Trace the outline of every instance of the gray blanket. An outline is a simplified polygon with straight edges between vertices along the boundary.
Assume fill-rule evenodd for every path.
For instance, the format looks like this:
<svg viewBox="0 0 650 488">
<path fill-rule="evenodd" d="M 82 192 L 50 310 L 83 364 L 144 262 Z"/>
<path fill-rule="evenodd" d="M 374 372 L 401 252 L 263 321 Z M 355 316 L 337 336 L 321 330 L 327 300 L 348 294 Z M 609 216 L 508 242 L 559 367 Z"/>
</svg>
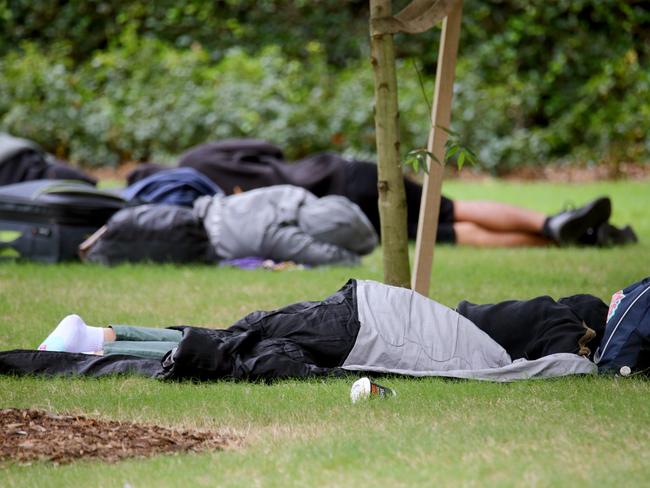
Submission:
<svg viewBox="0 0 650 488">
<path fill-rule="evenodd" d="M 574 354 L 558 353 L 531 361 L 522 359 L 513 362 L 505 350 L 470 321 L 451 309 L 410 290 L 382 285 L 375 282 L 358 280 L 357 285 L 358 312 L 361 328 L 354 346 L 342 367 L 351 371 L 367 371 L 417 376 L 438 376 L 496 381 L 508 381 L 532 378 L 545 378 L 575 374 L 595 373 L 597 368 L 590 360 Z"/>
</svg>

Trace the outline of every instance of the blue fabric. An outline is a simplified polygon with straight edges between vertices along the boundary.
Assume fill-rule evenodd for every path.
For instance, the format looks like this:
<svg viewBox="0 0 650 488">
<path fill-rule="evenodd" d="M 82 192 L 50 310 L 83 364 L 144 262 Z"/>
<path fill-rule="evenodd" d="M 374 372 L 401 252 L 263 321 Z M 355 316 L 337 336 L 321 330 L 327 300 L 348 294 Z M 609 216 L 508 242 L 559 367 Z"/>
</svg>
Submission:
<svg viewBox="0 0 650 488">
<path fill-rule="evenodd" d="M 122 195 L 126 200 L 141 203 L 161 203 L 191 207 L 195 199 L 201 196 L 207 195 L 211 196 L 224 193 L 222 189 L 206 176 L 192 168 L 183 167 L 160 171 L 129 186 L 122 191 Z"/>
<path fill-rule="evenodd" d="M 650 343 L 650 276 L 614 294 L 610 306 L 604 337 L 594 359 L 601 372 L 618 372 L 622 366 L 627 366 L 634 370 L 641 350 L 644 345 Z"/>
</svg>

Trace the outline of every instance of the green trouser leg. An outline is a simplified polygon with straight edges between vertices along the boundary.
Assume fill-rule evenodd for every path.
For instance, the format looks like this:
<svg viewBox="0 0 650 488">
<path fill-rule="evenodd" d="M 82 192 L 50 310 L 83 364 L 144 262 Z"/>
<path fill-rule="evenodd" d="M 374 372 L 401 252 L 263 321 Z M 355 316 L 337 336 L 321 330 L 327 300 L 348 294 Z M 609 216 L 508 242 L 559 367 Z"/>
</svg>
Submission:
<svg viewBox="0 0 650 488">
<path fill-rule="evenodd" d="M 164 355 L 178 345 L 182 337 L 182 332 L 177 330 L 158 328 L 154 328 L 120 325 L 111 325 L 116 335 L 116 341 L 105 343 L 103 349 L 105 355 L 116 354 L 123 354 L 146 358 L 162 359 Z"/>
</svg>

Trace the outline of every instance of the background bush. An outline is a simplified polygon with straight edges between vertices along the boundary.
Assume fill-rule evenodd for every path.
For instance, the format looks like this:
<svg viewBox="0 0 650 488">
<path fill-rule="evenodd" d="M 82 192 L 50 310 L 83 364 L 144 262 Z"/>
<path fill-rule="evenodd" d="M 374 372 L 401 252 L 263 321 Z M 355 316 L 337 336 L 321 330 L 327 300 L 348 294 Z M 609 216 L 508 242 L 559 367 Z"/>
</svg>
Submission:
<svg viewBox="0 0 650 488">
<path fill-rule="evenodd" d="M 195 0 L 149 2 L 81 0 L 42 2 L 0 0 L 0 29 L 6 34 L 0 49 L 0 128 L 35 140 L 57 155 L 85 164 L 114 164 L 129 160 L 172 160 L 187 147 L 213 139 L 244 136 L 268 139 L 282 146 L 291 159 L 322 150 L 333 150 L 364 159 L 373 159 L 372 76 L 368 61 L 367 1 L 240 1 L 203 2 Z M 452 124 L 489 169 L 499 172 L 521 164 L 539 164 L 557 160 L 603 161 L 646 160 L 650 151 L 650 62 L 650 14 L 641 1 L 595 0 L 466 0 Z M 412 57 L 423 72 L 426 95 L 432 96 L 438 30 L 418 36 L 397 36 L 403 150 L 426 144 L 429 108 L 422 95 Z M 396 10 L 408 2 L 394 2 Z"/>
</svg>

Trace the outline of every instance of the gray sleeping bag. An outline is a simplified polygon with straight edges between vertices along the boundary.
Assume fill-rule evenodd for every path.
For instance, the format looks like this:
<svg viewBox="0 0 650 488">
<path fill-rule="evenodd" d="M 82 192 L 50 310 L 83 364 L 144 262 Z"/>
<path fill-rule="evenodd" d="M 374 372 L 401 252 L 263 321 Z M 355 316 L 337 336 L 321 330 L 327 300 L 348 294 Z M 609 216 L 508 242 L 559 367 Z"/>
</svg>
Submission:
<svg viewBox="0 0 650 488">
<path fill-rule="evenodd" d="M 287 185 L 279 185 L 256 189 L 226 197 L 219 195 L 213 197 L 205 196 L 197 199 L 194 204 L 195 215 L 202 220 L 216 255 L 223 259 L 233 259 L 254 256 L 281 261 L 290 261 L 311 266 L 331 264 L 357 264 L 360 256 L 371 252 L 377 246 L 378 238 L 371 224 L 358 206 L 342 196 L 330 196 L 318 198 L 303 188 Z"/>
<path fill-rule="evenodd" d="M 361 327 L 354 346 L 342 366 L 345 370 L 391 373 L 413 376 L 439 376 L 497 381 L 508 381 L 531 378 L 544 378 L 567 375 L 595 373 L 597 369 L 593 362 L 578 355 L 566 353 L 554 354 L 530 361 L 522 359 L 513 362 L 505 350 L 472 322 L 451 309 L 427 298 L 411 290 L 383 285 L 375 282 L 359 280 L 356 287 L 358 314 Z"/>
</svg>

